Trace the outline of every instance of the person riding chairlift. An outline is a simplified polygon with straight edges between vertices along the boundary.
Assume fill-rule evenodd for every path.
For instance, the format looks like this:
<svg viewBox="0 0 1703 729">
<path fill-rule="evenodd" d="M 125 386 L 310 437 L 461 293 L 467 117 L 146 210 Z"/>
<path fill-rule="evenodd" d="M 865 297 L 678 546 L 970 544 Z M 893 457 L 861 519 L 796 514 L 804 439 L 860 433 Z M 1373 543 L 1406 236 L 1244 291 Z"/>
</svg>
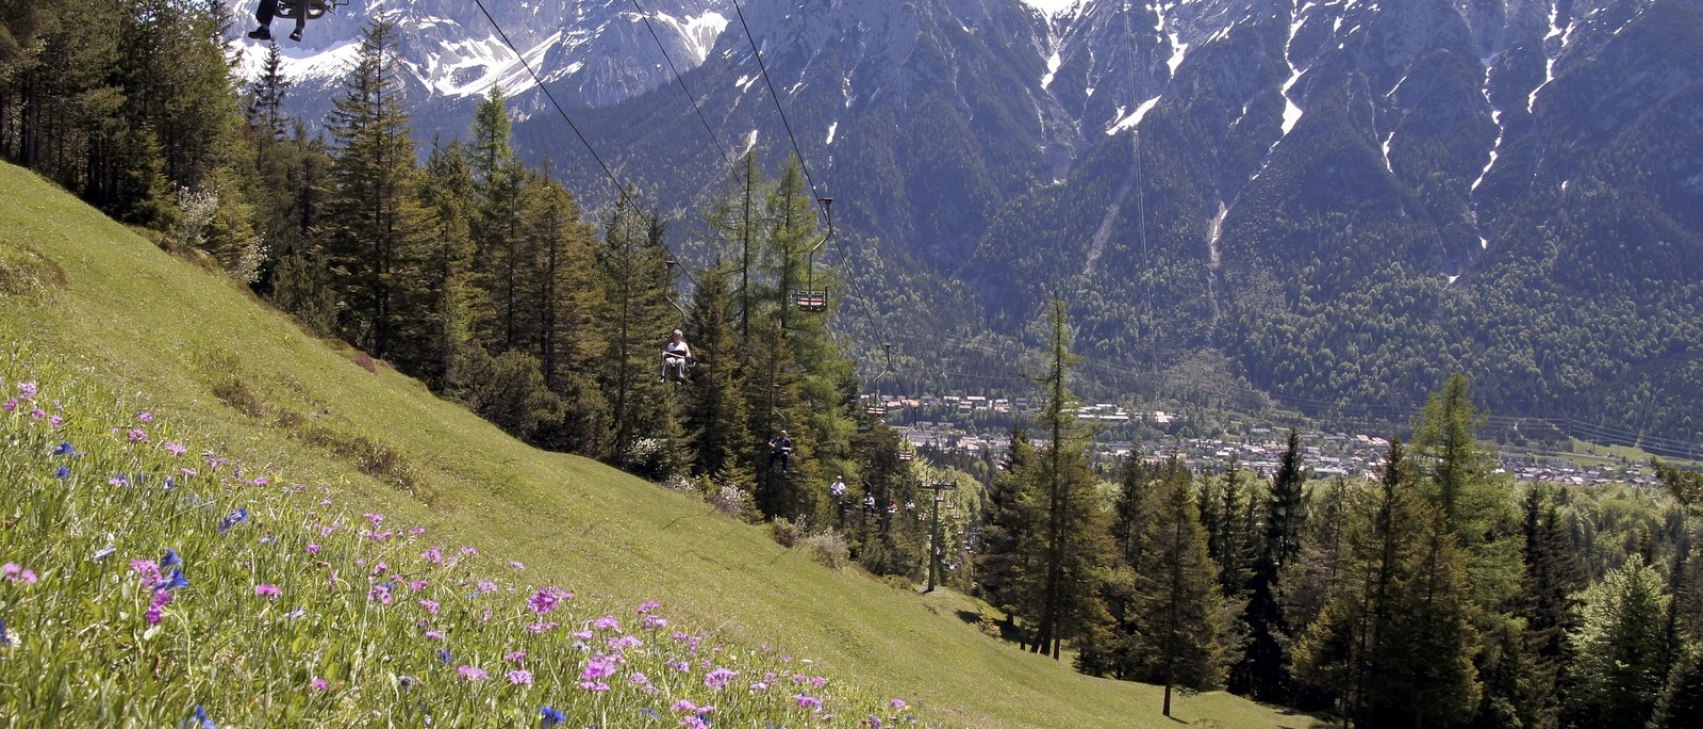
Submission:
<svg viewBox="0 0 1703 729">
<path fill-rule="evenodd" d="M 785 430 L 781 431 L 769 441 L 770 452 L 768 464 L 771 469 L 779 462 L 781 471 L 785 472 L 790 469 L 790 460 L 795 448 L 794 441 L 790 438 Z"/>
<path fill-rule="evenodd" d="M 259 25 L 256 29 L 247 33 L 247 37 L 258 40 L 271 40 L 270 25 L 279 8 L 280 0 L 259 0 L 255 15 Z M 300 3 L 295 12 L 295 27 L 289 38 L 293 41 L 301 41 L 308 14 L 306 7 L 307 0 L 283 0 L 287 2 L 295 1 Z"/>
<path fill-rule="evenodd" d="M 683 332 L 677 328 L 672 335 L 672 340 L 664 347 L 662 363 L 662 375 L 664 379 L 668 379 L 671 369 L 674 373 L 674 379 L 681 382 L 685 380 L 688 361 L 691 356 L 690 348 L 684 340 Z"/>
</svg>

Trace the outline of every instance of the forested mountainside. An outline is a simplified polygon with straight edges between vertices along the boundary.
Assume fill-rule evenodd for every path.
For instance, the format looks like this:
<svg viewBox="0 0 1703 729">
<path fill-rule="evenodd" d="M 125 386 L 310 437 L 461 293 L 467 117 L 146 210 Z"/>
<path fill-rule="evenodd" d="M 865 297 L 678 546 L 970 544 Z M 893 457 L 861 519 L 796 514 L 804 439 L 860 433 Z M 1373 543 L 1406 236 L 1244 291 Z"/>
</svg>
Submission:
<svg viewBox="0 0 1703 729">
<path fill-rule="evenodd" d="M 775 164 L 798 144 L 819 194 L 835 196 L 840 236 L 828 259 L 851 270 L 845 324 L 866 341 L 895 338 L 902 359 L 950 362 L 951 370 L 1008 375 L 985 350 L 925 345 L 993 335 L 1019 340 L 1052 293 L 1068 297 L 1088 355 L 1118 363 L 1114 379 L 1145 381 L 1204 351 L 1225 354 L 1223 369 L 1290 401 L 1326 405 L 1411 405 L 1448 371 L 1470 372 L 1493 412 L 1585 419 L 1695 443 L 1701 424 L 1676 405 L 1703 391 L 1698 271 L 1703 242 L 1703 4 L 1695 0 L 1085 1 L 1052 15 L 1015 0 L 924 0 L 890 4 L 825 0 L 707 2 L 577 4 L 573 11 L 529 4 L 493 11 L 521 49 L 538 49 L 539 69 L 601 156 L 669 209 L 690 210 L 724 189 L 732 159 L 749 147 Z M 583 147 L 514 67 L 458 61 L 456 94 L 496 79 L 517 92 L 517 138 L 532 160 L 549 159 L 593 201 L 608 186 Z M 478 10 L 421 0 L 384 5 L 403 17 L 404 49 L 422 79 L 442 79 L 450 64 L 419 49 L 492 34 Z M 635 70 L 595 77 L 552 38 L 560 32 Z M 436 109 L 471 109 L 440 81 L 423 81 L 411 104 Z M 641 21 L 649 16 L 682 75 L 676 82 Z M 675 234 L 702 242 L 699 222 L 685 215 Z M 343 8 L 345 25 L 378 7 Z"/>
</svg>

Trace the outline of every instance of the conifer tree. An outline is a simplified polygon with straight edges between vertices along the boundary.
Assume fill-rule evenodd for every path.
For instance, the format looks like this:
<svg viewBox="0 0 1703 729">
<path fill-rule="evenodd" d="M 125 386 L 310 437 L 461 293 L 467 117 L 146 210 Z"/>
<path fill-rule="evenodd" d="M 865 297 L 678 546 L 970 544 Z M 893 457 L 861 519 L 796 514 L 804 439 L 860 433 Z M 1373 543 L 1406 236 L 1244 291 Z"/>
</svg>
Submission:
<svg viewBox="0 0 1703 729">
<path fill-rule="evenodd" d="M 1095 477 L 1085 455 L 1085 437 L 1073 418 L 1074 398 L 1066 384 L 1071 360 L 1062 301 L 1054 301 L 1051 314 L 1052 362 L 1044 382 L 1048 397 L 1039 419 L 1050 440 L 1026 469 L 1025 510 L 1035 516 L 1030 528 L 1020 537 L 1019 549 L 1025 569 L 1020 578 L 1019 615 L 1034 627 L 1033 650 L 1059 658 L 1062 641 L 1074 637 L 1085 626 L 1087 616 L 1098 614 L 1096 575 L 1106 553 L 1106 516 L 1094 495 Z"/>
<path fill-rule="evenodd" d="M 597 378 L 608 400 L 611 421 L 613 457 L 626 466 L 651 472 L 675 466 L 655 460 L 663 452 L 633 449 L 641 439 L 654 438 L 665 429 L 664 419 L 670 419 L 671 392 L 665 389 L 660 370 L 660 351 L 673 327 L 671 295 L 663 226 L 653 215 L 640 209 L 630 195 L 624 195 L 606 223 L 604 238 L 594 255 L 604 301 L 596 310 L 595 326 L 604 349 Z M 653 440 L 647 447 L 673 447 Z"/>
<path fill-rule="evenodd" d="M 1156 513 L 1150 533 L 1149 559 L 1136 579 L 1136 644 L 1133 675 L 1139 680 L 1164 684 L 1163 714 L 1170 717 L 1172 688 L 1178 685 L 1195 691 L 1217 686 L 1223 677 L 1222 596 L 1216 583 L 1217 567 L 1209 557 L 1205 530 L 1199 522 L 1198 508 L 1192 496 L 1192 476 L 1174 457 L 1164 470 L 1155 495 Z"/>
<path fill-rule="evenodd" d="M 1652 716 L 1667 670 L 1662 664 L 1663 620 L 1669 599 L 1659 574 L 1636 553 L 1620 568 L 1612 571 L 1585 593 L 1583 623 L 1570 635 L 1578 651 L 1569 669 L 1569 685 L 1566 697 L 1568 718 L 1574 725 L 1616 729 L 1642 729 Z"/>
<path fill-rule="evenodd" d="M 292 83 L 285 77 L 282 67 L 282 55 L 276 43 L 268 43 L 266 55 L 263 59 L 260 74 L 248 84 L 247 120 L 250 127 L 255 133 L 257 142 L 273 141 L 283 139 L 288 131 L 287 118 L 283 109 L 285 98 Z"/>
<path fill-rule="evenodd" d="M 1656 706 L 1648 729 L 1689 729 L 1695 726 L 1698 718 L 1703 716 L 1703 644 L 1693 644 L 1678 660 Z"/>
<path fill-rule="evenodd" d="M 1013 621 L 1019 596 L 1019 576 L 1027 570 L 1019 547 L 1022 535 L 1033 528 L 1034 518 L 1026 509 L 1033 501 L 1023 496 L 1029 474 L 1037 457 L 1026 430 L 1019 424 L 1014 424 L 1002 469 L 994 473 L 986 490 L 975 570 L 983 599 L 1005 614 L 1008 629 L 1015 627 Z"/>
<path fill-rule="evenodd" d="M 417 173 L 402 96 L 396 26 L 382 18 L 366 26 L 359 58 L 344 82 L 344 90 L 329 121 L 336 153 L 331 175 L 335 192 L 328 206 L 329 233 L 326 248 L 340 289 L 348 300 L 341 327 L 346 339 L 376 357 L 388 357 L 407 316 L 411 313 L 409 298 L 420 292 L 410 289 L 418 263 L 425 216 L 412 194 Z"/>
<path fill-rule="evenodd" d="M 1578 629 L 1579 618 L 1577 593 L 1585 587 L 1585 577 L 1552 495 L 1543 488 L 1529 489 L 1523 500 L 1523 556 L 1524 572 L 1516 614 L 1523 620 L 1523 633 L 1529 668 L 1524 680 L 1529 688 L 1522 690 L 1525 700 L 1511 702 L 1514 712 L 1526 726 L 1549 727 L 1557 725 L 1559 711 L 1558 680 L 1562 668 L 1572 662 L 1573 654 L 1568 635 Z"/>
<path fill-rule="evenodd" d="M 684 329 L 696 360 L 686 398 L 686 407 L 683 425 L 693 458 L 693 472 L 702 475 L 712 475 L 740 467 L 740 456 L 754 439 L 747 430 L 748 420 L 739 386 L 738 354 L 741 349 L 735 322 L 732 318 L 734 307 L 730 291 L 728 269 L 718 262 L 705 271 L 695 291 Z"/>
<path fill-rule="evenodd" d="M 1300 536 L 1306 517 L 1303 501 L 1304 468 L 1302 464 L 1302 447 L 1297 431 L 1290 429 L 1286 447 L 1263 509 L 1263 525 L 1258 554 L 1249 581 L 1249 601 L 1244 615 L 1250 635 L 1242 659 L 1231 673 L 1231 688 L 1265 701 L 1282 701 L 1289 695 L 1289 678 L 1285 666 L 1284 644 L 1292 627 L 1279 601 L 1279 580 L 1287 568 L 1300 554 Z"/>
<path fill-rule="evenodd" d="M 1515 519 L 1510 479 L 1492 473 L 1498 464 L 1491 452 L 1480 445 L 1475 434 L 1486 421 L 1473 402 L 1468 379 L 1458 372 L 1428 399 L 1415 425 L 1413 445 L 1426 476 L 1422 484 L 1427 499 L 1436 506 L 1471 557 L 1471 572 L 1475 598 L 1485 611 L 1504 612 L 1519 588 L 1518 542 L 1512 538 Z"/>
<path fill-rule="evenodd" d="M 420 350 L 415 357 L 417 375 L 439 391 L 455 391 L 465 382 L 462 371 L 481 344 L 475 338 L 477 321 L 486 303 L 473 270 L 474 248 L 470 230 L 475 202 L 471 175 L 462 144 L 436 144 L 425 168 L 420 187 L 421 201 L 427 213 L 429 231 L 422 268 L 429 303 L 418 318 Z"/>
<path fill-rule="evenodd" d="M 1480 690 L 1471 665 L 1480 643 L 1471 619 L 1471 606 L 1464 558 L 1440 511 L 1411 497 L 1408 488 L 1416 479 L 1399 441 L 1393 439 L 1375 503 L 1355 517 L 1350 540 L 1353 546 L 1340 584 L 1295 650 L 1296 671 L 1308 682 L 1333 688 L 1344 700 L 1344 715 L 1355 728 L 1434 722 L 1445 725 L 1464 719 L 1479 700 Z"/>
</svg>

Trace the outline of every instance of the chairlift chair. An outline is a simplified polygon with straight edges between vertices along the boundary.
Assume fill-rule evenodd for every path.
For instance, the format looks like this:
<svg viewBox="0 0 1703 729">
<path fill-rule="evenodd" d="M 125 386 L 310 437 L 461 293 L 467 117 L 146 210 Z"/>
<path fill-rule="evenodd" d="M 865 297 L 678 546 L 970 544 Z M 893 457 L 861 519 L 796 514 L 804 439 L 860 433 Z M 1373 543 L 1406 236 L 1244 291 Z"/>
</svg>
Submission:
<svg viewBox="0 0 1703 729">
<path fill-rule="evenodd" d="M 814 280 L 814 258 L 816 251 L 832 238 L 834 229 L 831 211 L 832 197 L 819 197 L 818 201 L 822 207 L 829 226 L 823 238 L 814 244 L 807 253 L 807 279 L 805 288 L 792 290 L 792 295 L 795 306 L 802 311 L 816 313 L 826 311 L 828 307 L 828 290 L 816 288 Z"/>
<path fill-rule="evenodd" d="M 897 453 L 897 459 L 901 462 L 909 462 L 914 460 L 914 451 L 908 448 L 901 448 Z"/>
<path fill-rule="evenodd" d="M 350 0 L 280 0 L 275 16 L 284 19 L 296 19 L 304 13 L 306 18 L 310 20 L 318 19 L 338 6 L 347 5 Z"/>
</svg>

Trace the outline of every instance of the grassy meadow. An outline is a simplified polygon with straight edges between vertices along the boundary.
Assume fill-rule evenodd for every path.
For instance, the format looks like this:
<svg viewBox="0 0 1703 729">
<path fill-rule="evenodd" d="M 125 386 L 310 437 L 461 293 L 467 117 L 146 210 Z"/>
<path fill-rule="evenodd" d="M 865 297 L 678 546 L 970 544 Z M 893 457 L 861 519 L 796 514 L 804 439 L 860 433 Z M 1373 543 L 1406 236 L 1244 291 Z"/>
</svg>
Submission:
<svg viewBox="0 0 1703 729">
<path fill-rule="evenodd" d="M 1094 679 L 987 637 L 965 618 L 979 606 L 960 594 L 917 595 L 849 570 L 836 573 L 773 543 L 762 529 L 724 518 L 692 494 L 675 493 L 586 459 L 529 448 L 414 382 L 342 345 L 315 339 L 231 280 L 158 247 L 19 168 L 0 165 L 0 395 L 19 400 L 0 420 L 0 562 L 18 565 L 17 580 L 0 578 L 0 615 L 10 645 L 0 646 L 0 725 L 175 726 L 202 709 L 215 726 L 320 725 L 417 726 L 428 713 L 439 726 L 550 726 L 549 708 L 566 716 L 562 726 L 893 724 L 992 727 L 1167 727 L 1156 687 Z M 1217 692 L 1179 698 L 1176 719 L 1199 727 L 1305 727 L 1312 721 Z M 178 568 L 189 584 L 165 589 Z"/>
</svg>

